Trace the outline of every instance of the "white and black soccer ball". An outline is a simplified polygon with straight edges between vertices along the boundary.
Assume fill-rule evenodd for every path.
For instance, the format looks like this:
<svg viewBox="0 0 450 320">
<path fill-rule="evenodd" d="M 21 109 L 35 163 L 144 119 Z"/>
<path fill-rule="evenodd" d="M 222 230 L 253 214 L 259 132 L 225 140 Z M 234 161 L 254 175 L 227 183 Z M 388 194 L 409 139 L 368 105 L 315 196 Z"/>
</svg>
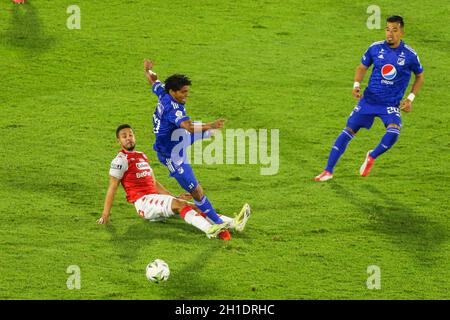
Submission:
<svg viewBox="0 0 450 320">
<path fill-rule="evenodd" d="M 146 270 L 146 276 L 149 281 L 155 282 L 159 282 L 168 280 L 170 274 L 170 270 L 168 264 L 162 260 L 161 259 L 157 259 L 147 265 Z"/>
</svg>

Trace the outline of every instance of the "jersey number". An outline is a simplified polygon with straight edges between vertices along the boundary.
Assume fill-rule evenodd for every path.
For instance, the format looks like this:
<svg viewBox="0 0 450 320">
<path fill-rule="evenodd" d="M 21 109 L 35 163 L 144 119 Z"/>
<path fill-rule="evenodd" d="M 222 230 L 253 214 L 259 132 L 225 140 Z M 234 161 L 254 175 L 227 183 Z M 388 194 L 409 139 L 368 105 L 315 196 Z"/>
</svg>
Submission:
<svg viewBox="0 0 450 320">
<path fill-rule="evenodd" d="M 388 114 L 396 113 L 400 113 L 400 109 L 397 107 L 388 107 L 387 110 Z"/>
</svg>

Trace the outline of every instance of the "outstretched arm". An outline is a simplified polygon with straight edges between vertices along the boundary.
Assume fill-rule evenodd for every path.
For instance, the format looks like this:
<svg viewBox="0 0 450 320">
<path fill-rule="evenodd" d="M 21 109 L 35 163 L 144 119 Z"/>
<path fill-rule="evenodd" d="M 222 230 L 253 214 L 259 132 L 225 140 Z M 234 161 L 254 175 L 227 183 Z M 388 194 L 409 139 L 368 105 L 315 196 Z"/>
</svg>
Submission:
<svg viewBox="0 0 450 320">
<path fill-rule="evenodd" d="M 423 84 L 424 80 L 424 74 L 423 72 L 415 75 L 415 80 L 412 86 L 411 91 L 411 92 L 406 99 L 401 102 L 401 110 L 402 110 L 406 112 L 410 112 L 412 108 L 412 101 L 414 100 L 415 96 L 420 90 Z"/>
<path fill-rule="evenodd" d="M 110 176 L 109 184 L 107 192 L 104 203 L 104 207 L 102 215 L 97 221 L 98 224 L 104 224 L 108 223 L 110 215 L 110 212 L 114 199 L 117 189 L 120 183 L 120 180 L 112 176 Z"/>
<path fill-rule="evenodd" d="M 153 85 L 158 79 L 157 74 L 152 71 L 153 63 L 151 60 L 145 59 L 144 60 L 144 69 L 145 75 L 147 78 L 150 84 Z"/>
<path fill-rule="evenodd" d="M 184 121 L 180 123 L 180 127 L 186 130 L 192 134 L 196 132 L 203 132 L 212 129 L 219 129 L 223 127 L 225 120 L 221 118 L 214 121 L 214 122 L 202 124 L 194 124 L 192 120 L 191 119 Z"/>
<path fill-rule="evenodd" d="M 361 97 L 361 89 L 360 84 L 363 80 L 366 73 L 368 69 L 365 65 L 361 63 L 357 68 L 355 73 L 353 90 L 352 91 L 353 96 L 357 99 L 360 99 Z"/>
</svg>

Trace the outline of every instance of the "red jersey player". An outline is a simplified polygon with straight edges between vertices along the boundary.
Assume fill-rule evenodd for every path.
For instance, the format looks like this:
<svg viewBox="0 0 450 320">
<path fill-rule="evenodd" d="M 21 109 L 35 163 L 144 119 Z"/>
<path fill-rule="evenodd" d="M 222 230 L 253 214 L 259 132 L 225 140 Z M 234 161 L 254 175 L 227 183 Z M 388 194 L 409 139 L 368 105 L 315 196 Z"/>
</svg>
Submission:
<svg viewBox="0 0 450 320">
<path fill-rule="evenodd" d="M 238 231 L 242 231 L 247 221 L 250 211 L 249 205 L 245 205 L 239 214 L 234 219 L 224 216 L 220 216 L 225 223 L 219 224 L 212 224 L 206 219 L 204 214 L 194 205 L 190 204 L 186 201 L 191 195 L 184 194 L 176 198 L 157 181 L 149 164 L 147 156 L 143 152 L 135 151 L 135 138 L 132 128 L 125 124 L 118 127 L 116 131 L 116 136 L 122 149 L 112 162 L 109 174 L 110 178 L 108 190 L 105 199 L 103 214 L 96 222 L 102 224 L 108 223 L 115 194 L 120 183 L 124 186 L 126 197 L 129 202 L 134 204 L 138 214 L 143 218 L 152 221 L 162 220 L 178 213 L 188 223 L 203 231 L 210 238 L 220 235 L 220 239 L 227 240 L 231 238 L 227 228 L 234 228 Z"/>
</svg>

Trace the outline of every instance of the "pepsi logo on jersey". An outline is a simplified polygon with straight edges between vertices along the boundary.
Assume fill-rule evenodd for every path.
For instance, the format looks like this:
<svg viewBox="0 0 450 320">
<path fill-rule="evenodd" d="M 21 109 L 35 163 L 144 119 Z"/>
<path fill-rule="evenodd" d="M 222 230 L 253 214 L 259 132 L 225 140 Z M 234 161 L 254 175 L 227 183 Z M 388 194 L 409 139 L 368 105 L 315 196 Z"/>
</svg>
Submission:
<svg viewBox="0 0 450 320">
<path fill-rule="evenodd" d="M 382 67 L 381 71 L 382 77 L 387 80 L 392 80 L 396 77 L 397 73 L 397 71 L 395 67 L 391 64 L 386 64 Z"/>
</svg>

